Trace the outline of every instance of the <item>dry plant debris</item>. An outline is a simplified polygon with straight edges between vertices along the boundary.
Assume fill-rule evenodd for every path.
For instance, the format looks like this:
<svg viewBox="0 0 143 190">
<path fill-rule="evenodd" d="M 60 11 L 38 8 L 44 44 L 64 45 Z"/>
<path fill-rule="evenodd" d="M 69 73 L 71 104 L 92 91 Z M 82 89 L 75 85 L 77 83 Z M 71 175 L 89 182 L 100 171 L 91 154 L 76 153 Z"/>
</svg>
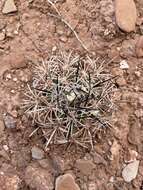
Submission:
<svg viewBox="0 0 143 190">
<path fill-rule="evenodd" d="M 32 136 L 37 130 L 41 129 L 47 141 L 46 146 L 47 147 L 51 144 L 63 144 L 67 143 L 71 144 L 74 143 L 86 148 L 92 148 L 98 134 L 102 131 L 104 131 L 111 126 L 108 121 L 108 119 L 111 115 L 113 106 L 112 97 L 114 86 L 114 78 L 109 73 L 105 72 L 104 64 L 105 63 L 98 58 L 94 60 L 87 56 L 88 57 L 83 58 L 77 55 L 73 55 L 72 53 L 61 53 L 58 55 L 52 55 L 50 58 L 39 63 L 34 64 L 33 73 L 33 79 L 32 84 L 28 85 L 28 89 L 24 103 L 25 112 L 33 117 L 33 123 L 36 123 L 39 127 L 30 135 Z"/>
<path fill-rule="evenodd" d="M 52 7 L 53 7 L 57 14 L 58 15 L 48 14 L 51 16 L 55 17 L 59 19 L 67 26 L 69 27 L 67 28 L 71 28 L 70 29 L 74 34 L 76 38 L 84 49 L 88 52 L 88 49 L 79 37 L 75 30 L 73 28 L 63 17 L 60 12 L 55 5 L 51 0 L 47 0 Z"/>
</svg>

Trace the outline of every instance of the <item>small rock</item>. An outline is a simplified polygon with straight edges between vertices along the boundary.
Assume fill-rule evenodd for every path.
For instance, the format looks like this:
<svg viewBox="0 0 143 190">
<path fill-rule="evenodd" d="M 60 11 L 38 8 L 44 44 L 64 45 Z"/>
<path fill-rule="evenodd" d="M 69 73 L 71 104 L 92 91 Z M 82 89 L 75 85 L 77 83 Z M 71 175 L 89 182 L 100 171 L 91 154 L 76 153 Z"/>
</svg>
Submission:
<svg viewBox="0 0 143 190">
<path fill-rule="evenodd" d="M 32 154 L 32 158 L 35 159 L 39 160 L 44 158 L 44 151 L 41 149 L 35 146 L 31 148 L 33 149 L 31 150 Z"/>
<path fill-rule="evenodd" d="M 100 164 L 107 165 L 107 163 L 105 159 L 99 154 L 96 152 L 94 152 L 93 155 L 94 163 L 96 164 Z"/>
<path fill-rule="evenodd" d="M 137 13 L 136 6 L 134 2 L 134 0 L 115 0 L 115 12 L 117 25 L 124 31 L 126 32 L 130 32 L 135 30 L 135 28 L 137 17 Z"/>
<path fill-rule="evenodd" d="M 109 180 L 110 183 L 114 183 L 115 179 L 114 175 L 113 177 L 112 175 Z"/>
<path fill-rule="evenodd" d="M 9 129 L 13 129 L 16 128 L 16 122 L 14 118 L 9 114 L 7 114 L 3 116 L 5 127 Z"/>
<path fill-rule="evenodd" d="M 1 31 L 3 32 L 0 32 L 0 41 L 3 41 L 5 38 L 5 32 Z"/>
<path fill-rule="evenodd" d="M 66 41 L 67 43 L 67 39 L 68 40 L 66 36 L 62 36 L 61 35 L 60 40 L 65 43 Z"/>
<path fill-rule="evenodd" d="M 135 112 L 136 117 L 138 118 L 142 118 L 143 116 L 143 110 L 141 109 L 137 109 Z"/>
<path fill-rule="evenodd" d="M 123 179 L 127 182 L 131 182 L 132 180 L 136 178 L 138 171 L 139 165 L 139 161 L 137 160 L 129 164 L 123 169 L 122 174 Z"/>
<path fill-rule="evenodd" d="M 138 40 L 136 44 L 136 53 L 137 57 L 140 57 L 138 58 L 143 57 L 143 36 L 141 36 Z"/>
<path fill-rule="evenodd" d="M 124 58 L 125 59 L 127 59 L 131 57 L 134 57 L 136 53 L 135 50 L 136 44 L 136 40 L 132 39 L 128 39 L 130 40 L 124 40 L 122 43 L 121 47 L 119 51 L 120 51 L 120 56 Z"/>
<path fill-rule="evenodd" d="M 11 80 L 12 78 L 12 76 L 9 72 L 7 75 L 6 73 L 6 77 L 5 75 L 6 80 Z"/>
<path fill-rule="evenodd" d="M 13 32 L 12 28 L 8 28 L 7 26 L 6 33 L 6 37 L 8 38 L 12 38 L 10 39 L 14 38 Z"/>
<path fill-rule="evenodd" d="M 18 33 L 20 32 L 16 30 L 15 29 L 13 33 L 16 35 L 20 34 Z"/>
<path fill-rule="evenodd" d="M 26 184 L 31 188 L 29 189 L 42 190 L 53 190 L 53 186 L 54 178 L 53 180 L 52 176 L 47 170 L 40 167 L 36 164 L 32 164 L 34 165 L 31 165 L 26 168 L 25 175 L 25 180 Z"/>
<path fill-rule="evenodd" d="M 13 79 L 14 82 L 17 82 L 18 80 L 15 76 Z"/>
<path fill-rule="evenodd" d="M 120 63 L 120 69 L 129 69 L 129 66 L 126 60 L 122 60 Z"/>
<path fill-rule="evenodd" d="M 2 13 L 5 14 L 12 13 L 17 11 L 17 8 L 15 4 L 14 0 L 5 0 L 4 7 L 3 5 Z"/>
<path fill-rule="evenodd" d="M 53 46 L 52 51 L 53 52 L 55 52 L 57 50 L 57 46 Z"/>
<path fill-rule="evenodd" d="M 10 113 L 12 117 L 17 118 L 18 116 L 18 111 L 16 110 L 12 110 Z"/>
<path fill-rule="evenodd" d="M 92 161 L 88 160 L 86 160 L 80 159 L 76 161 L 76 166 L 82 174 L 87 175 L 91 174 L 91 173 L 95 166 Z"/>
<path fill-rule="evenodd" d="M 66 174 L 62 176 L 60 176 L 56 179 L 56 183 L 55 190 L 80 190 L 79 186 L 77 185 L 72 175 L 70 174 Z"/>
<path fill-rule="evenodd" d="M 8 145 L 3 145 L 3 149 L 6 151 L 10 150 L 9 149 Z"/>
<path fill-rule="evenodd" d="M 139 78 L 141 76 L 141 72 L 140 71 L 136 71 L 134 72 L 135 76 Z"/>
<path fill-rule="evenodd" d="M 10 92 L 13 94 L 15 94 L 15 90 L 13 88 Z"/>
</svg>

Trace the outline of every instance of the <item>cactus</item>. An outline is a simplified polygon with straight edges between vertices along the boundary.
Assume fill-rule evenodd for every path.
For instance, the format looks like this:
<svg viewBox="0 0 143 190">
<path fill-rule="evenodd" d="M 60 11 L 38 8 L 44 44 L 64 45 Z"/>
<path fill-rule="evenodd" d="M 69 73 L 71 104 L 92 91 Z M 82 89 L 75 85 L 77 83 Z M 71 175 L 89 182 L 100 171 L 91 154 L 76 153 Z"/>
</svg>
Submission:
<svg viewBox="0 0 143 190">
<path fill-rule="evenodd" d="M 42 131 L 43 135 L 46 140 L 46 148 L 51 144 L 58 144 L 75 143 L 86 148 L 93 147 L 98 133 L 105 130 L 110 127 L 108 119 L 111 115 L 113 106 L 112 97 L 113 91 L 115 87 L 114 82 L 114 78 L 108 73 L 104 67 L 104 62 L 101 62 L 99 58 L 93 59 L 87 56 L 83 57 L 69 53 L 61 53 L 58 55 L 53 55 L 48 59 L 34 65 L 33 70 L 33 79 L 32 84 L 28 85 L 28 89 L 25 95 L 24 106 L 25 112 L 31 116 L 34 123 L 36 123 Z"/>
</svg>

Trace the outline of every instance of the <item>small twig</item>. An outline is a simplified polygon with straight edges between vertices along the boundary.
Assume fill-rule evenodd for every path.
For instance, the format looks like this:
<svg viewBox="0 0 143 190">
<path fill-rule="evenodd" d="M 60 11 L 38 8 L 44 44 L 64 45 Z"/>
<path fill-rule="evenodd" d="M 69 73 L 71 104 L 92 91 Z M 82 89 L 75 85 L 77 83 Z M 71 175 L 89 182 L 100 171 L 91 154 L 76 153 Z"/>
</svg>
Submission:
<svg viewBox="0 0 143 190">
<path fill-rule="evenodd" d="M 90 73 L 88 73 L 88 75 L 89 79 L 88 77 L 89 82 L 88 80 L 89 86 L 88 93 L 86 98 L 84 106 L 86 106 L 88 102 L 89 96 L 90 98 L 91 86 L 91 80 Z"/>
<path fill-rule="evenodd" d="M 107 125 L 107 124 L 103 122 L 97 117 L 94 116 L 97 121 L 101 124 L 102 124 L 102 127 L 103 125 L 106 129 Z"/>
<path fill-rule="evenodd" d="M 54 3 L 51 2 L 51 0 L 47 0 L 49 3 L 54 9 L 58 15 L 58 16 L 53 14 L 49 14 L 48 12 L 48 16 L 49 15 L 56 18 L 60 20 L 67 26 L 69 27 L 67 28 L 71 28 L 70 29 L 74 34 L 77 39 L 83 48 L 88 52 L 89 52 L 89 51 L 85 45 L 84 45 L 82 41 L 79 37 L 77 33 L 73 28 L 62 16 L 60 12 L 57 8 Z"/>
<path fill-rule="evenodd" d="M 50 136 L 50 137 L 47 142 L 45 148 L 46 150 L 47 148 L 54 136 L 57 130 L 57 128 L 55 128 L 55 129 Z"/>
<path fill-rule="evenodd" d="M 101 86 L 101 84 L 105 83 L 114 79 L 120 76 L 115 76 L 113 77 L 112 77 L 108 79 L 101 81 L 100 81 L 96 84 L 92 87 L 95 88 Z"/>
<path fill-rule="evenodd" d="M 41 127 L 37 127 L 29 136 L 29 138 L 33 136 L 40 128 Z"/>
<path fill-rule="evenodd" d="M 79 75 L 80 64 L 79 60 L 78 63 L 76 73 L 76 81 L 75 79 L 76 83 Z"/>
<path fill-rule="evenodd" d="M 57 102 L 58 106 L 60 106 L 59 101 L 59 82 L 58 75 L 57 73 L 57 78 L 56 82 L 57 86 L 56 88 L 57 94 Z"/>
</svg>

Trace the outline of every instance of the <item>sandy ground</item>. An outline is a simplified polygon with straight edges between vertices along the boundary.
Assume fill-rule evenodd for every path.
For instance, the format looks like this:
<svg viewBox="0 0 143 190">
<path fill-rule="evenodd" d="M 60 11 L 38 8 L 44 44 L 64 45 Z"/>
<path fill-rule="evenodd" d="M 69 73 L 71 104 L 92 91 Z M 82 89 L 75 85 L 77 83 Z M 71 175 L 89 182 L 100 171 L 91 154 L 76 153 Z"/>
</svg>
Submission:
<svg viewBox="0 0 143 190">
<path fill-rule="evenodd" d="M 43 139 L 39 133 L 29 139 L 29 134 L 34 130 L 21 110 L 22 95 L 26 88 L 27 83 L 31 81 L 31 71 L 28 65 L 48 56 L 60 50 L 77 52 L 81 55 L 88 54 L 79 42 L 71 30 L 58 18 L 53 17 L 50 13 L 56 15 L 55 11 L 46 0 L 36 0 L 32 1 L 24 0 L 16 1 L 16 5 L 19 10 L 15 13 L 5 15 L 0 12 L 0 91 L 0 109 L 1 113 L 0 128 L 0 164 L 1 168 L 11 168 L 21 181 L 20 188 L 22 190 L 34 189 L 43 190 L 36 187 L 28 187 L 27 183 L 24 177 L 25 168 L 32 164 L 39 164 L 39 167 L 47 167 L 46 160 L 51 160 L 52 176 L 54 178 L 63 173 L 69 173 L 73 174 L 81 190 L 138 190 L 143 188 L 142 184 L 143 178 L 143 163 L 142 159 L 143 153 L 143 131 L 142 127 L 143 123 L 143 58 L 137 58 L 135 51 L 135 46 L 139 37 L 143 34 L 143 26 L 141 21 L 143 18 L 143 2 L 136 0 L 136 5 L 138 13 L 138 22 L 135 32 L 127 33 L 120 31 L 116 24 L 114 12 L 114 4 L 112 0 L 86 0 L 82 1 L 76 0 L 57 0 L 56 6 L 66 21 L 76 30 L 79 37 L 90 53 L 94 57 L 99 56 L 105 59 L 105 64 L 108 63 L 108 68 L 113 75 L 121 75 L 117 82 L 117 89 L 115 95 L 115 103 L 116 107 L 112 117 L 113 129 L 108 131 L 95 145 L 94 149 L 91 152 L 76 148 L 65 150 L 61 147 L 51 147 L 48 151 L 44 153 L 42 160 L 34 160 L 31 156 L 31 147 L 36 146 L 43 149 Z M 136 178 L 129 183 L 126 183 L 122 176 L 122 171 L 126 164 L 133 159 L 139 160 L 139 167 Z M 6 121 L 8 126 L 4 128 L 2 117 L 6 113 L 12 115 L 12 119 Z M 120 62 L 125 59 L 128 64 L 129 68 L 125 69 L 120 69 Z M 80 166 L 75 160 L 82 159 L 87 161 Z M 3 1 L 0 1 L 1 8 Z M 60 169 L 56 166 L 60 164 Z"/>
</svg>

